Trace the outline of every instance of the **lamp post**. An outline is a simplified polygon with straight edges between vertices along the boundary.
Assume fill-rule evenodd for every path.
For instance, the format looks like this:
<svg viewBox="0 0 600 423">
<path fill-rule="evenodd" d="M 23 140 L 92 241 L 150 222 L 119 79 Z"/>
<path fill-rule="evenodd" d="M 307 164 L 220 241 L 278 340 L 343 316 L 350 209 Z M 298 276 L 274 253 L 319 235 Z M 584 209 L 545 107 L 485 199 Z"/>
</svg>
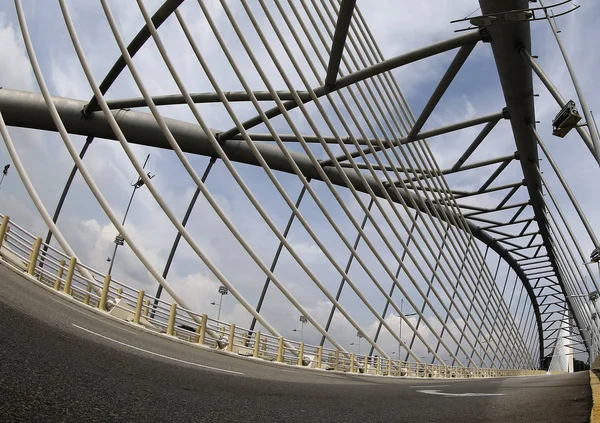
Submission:
<svg viewBox="0 0 600 423">
<path fill-rule="evenodd" d="M 107 274 L 111 274 L 113 268 L 118 246 L 124 245 L 124 240 L 123 235 L 119 234 L 115 237 L 114 241 L 115 245 L 112 256 L 106 259 L 110 262 L 109 268 Z M 135 183 L 131 184 L 133 190 L 130 198 L 122 221 L 122 225 L 124 225 L 126 221 L 129 210 L 136 191 L 144 185 L 144 182 L 140 176 Z M 148 154 L 143 165 L 143 169 L 145 168 L 149 160 L 150 154 Z M 154 176 L 148 171 L 147 175 L 151 180 Z"/>
<path fill-rule="evenodd" d="M 217 320 L 220 320 L 221 308 L 223 300 L 223 296 L 228 294 L 228 288 L 227 288 L 224 286 L 220 286 L 218 290 L 218 292 L 221 296 L 220 302 L 219 303 L 213 302 L 211 302 L 211 305 L 218 305 L 218 315 Z"/>
<path fill-rule="evenodd" d="M 402 332 L 403 320 L 400 314 L 393 313 L 394 316 L 399 317 L 399 338 L 401 341 L 402 337 Z M 398 359 L 400 359 L 401 353 L 401 343 L 399 340 L 398 345 Z M 403 315 L 403 306 L 404 300 L 402 297 L 400 304 L 400 313 L 402 313 Z M 417 315 L 417 314 L 418 313 L 414 312 L 413 313 L 405 314 L 404 313 L 404 317 L 409 317 Z"/>
<path fill-rule="evenodd" d="M 300 341 L 303 342 L 303 329 L 308 320 L 307 319 L 304 315 L 302 315 L 299 318 L 300 323 L 301 321 L 301 327 L 300 331 L 301 333 L 301 337 Z M 297 329 L 293 329 L 294 332 L 297 332 Z"/>
<path fill-rule="evenodd" d="M 358 340 L 357 344 L 358 346 L 358 355 L 360 355 L 360 341 L 362 337 L 362 334 L 359 332 L 357 332 L 357 336 Z M 353 341 L 352 343 L 348 344 L 352 346 L 356 344 Z"/>
</svg>

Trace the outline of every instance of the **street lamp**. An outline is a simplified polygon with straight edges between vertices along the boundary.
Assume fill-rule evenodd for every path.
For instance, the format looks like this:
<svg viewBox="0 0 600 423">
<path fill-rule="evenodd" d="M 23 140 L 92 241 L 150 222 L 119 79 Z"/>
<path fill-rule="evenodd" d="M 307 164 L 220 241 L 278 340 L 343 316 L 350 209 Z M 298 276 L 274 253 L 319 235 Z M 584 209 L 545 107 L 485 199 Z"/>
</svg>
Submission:
<svg viewBox="0 0 600 423">
<path fill-rule="evenodd" d="M 211 302 L 211 305 L 219 305 L 218 314 L 217 320 L 221 320 L 220 319 L 221 308 L 223 300 L 223 296 L 228 294 L 228 288 L 227 288 L 224 286 L 220 286 L 218 290 L 218 292 L 221 296 L 220 302 L 219 303 L 213 302 Z"/>
<path fill-rule="evenodd" d="M 299 320 L 301 323 L 301 330 L 300 328 L 301 336 L 301 340 L 299 341 L 303 342 L 303 331 L 304 325 L 308 322 L 307 318 L 303 315 L 300 315 Z M 297 333 L 297 329 L 293 329 L 292 331 Z"/>
<path fill-rule="evenodd" d="M 2 177 L 0 179 L 0 187 L 4 179 L 8 172 L 9 167 L 10 169 L 10 164 L 6 164 L 2 172 Z"/>
<path fill-rule="evenodd" d="M 118 246 L 124 245 L 124 238 L 121 234 L 117 234 L 114 241 L 115 245 L 112 256 L 107 258 L 107 261 L 110 262 L 109 268 L 107 273 L 110 275 L 113 268 Z M 135 183 L 131 184 L 133 190 L 128 204 L 121 224 L 124 225 L 126 221 L 127 217 L 132 201 L 137 190 L 145 184 L 141 177 L 138 177 L 138 179 Z M 148 154 L 143 165 L 143 169 L 145 168 L 149 160 L 150 154 Z M 151 180 L 155 176 L 148 172 L 147 175 Z"/>
<path fill-rule="evenodd" d="M 358 355 L 360 355 L 360 341 L 363 336 L 362 335 L 360 332 L 357 332 L 357 335 L 356 335 L 358 339 L 357 346 L 358 344 Z M 351 346 L 356 344 L 354 342 L 349 344 L 351 345 Z"/>
</svg>

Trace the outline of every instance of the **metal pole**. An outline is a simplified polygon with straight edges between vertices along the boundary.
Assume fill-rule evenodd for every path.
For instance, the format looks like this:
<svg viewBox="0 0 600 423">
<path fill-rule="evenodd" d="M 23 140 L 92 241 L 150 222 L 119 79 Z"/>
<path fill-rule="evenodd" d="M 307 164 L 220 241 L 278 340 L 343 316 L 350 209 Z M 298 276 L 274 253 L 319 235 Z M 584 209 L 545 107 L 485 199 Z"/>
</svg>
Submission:
<svg viewBox="0 0 600 423">
<path fill-rule="evenodd" d="M 368 212 L 370 212 L 374 203 L 374 199 L 372 197 L 367 208 L 367 212 L 364 217 L 361 224 L 361 230 L 364 230 L 368 219 Z M 325 331 L 329 330 L 336 308 L 333 304 L 327 321 L 325 327 Z M 341 295 L 346 279 L 347 278 L 343 277 L 338 288 L 335 299 L 338 301 Z M 344 272 L 347 275 L 351 267 L 351 265 L 354 259 L 354 255 L 351 254 L 345 267 Z M 356 251 L 360 241 L 361 237 L 360 233 L 358 233 L 354 242 L 353 249 Z M 323 335 L 319 346 L 323 346 L 325 341 L 325 337 Z M 375 338 L 375 342 L 377 342 Z"/>
<path fill-rule="evenodd" d="M 162 277 L 166 279 L 180 241 L 182 235 L 179 231 L 176 236 L 163 271 Z M 182 221 L 182 226 L 185 227 L 187 223 L 200 193 L 200 188 L 197 188 L 193 195 Z M 211 157 L 209 162 L 201 178 L 202 183 L 205 183 L 211 169 L 218 157 Z M 160 299 L 163 289 L 162 285 L 159 284 L 155 298 L 151 317 L 154 317 L 154 311 L 158 304 L 158 300 Z"/>
<path fill-rule="evenodd" d="M 222 292 L 221 294 L 221 298 L 219 303 L 218 314 L 217 320 L 220 321 L 221 308 L 224 294 Z"/>
<path fill-rule="evenodd" d="M 258 301 L 256 309 L 257 313 L 260 313 L 262 306 L 271 278 L 267 277 L 264 284 L 260 297 Z M 270 271 L 273 272 L 274 271 L 283 248 L 283 242 L 280 242 L 273 259 L 272 263 L 270 267 Z M 286 225 L 283 234 L 284 239 L 287 238 L 293 222 L 296 217 L 293 210 Z M 307 188 L 304 184 L 299 195 L 295 204 L 296 209 L 298 209 L 300 205 Z M 257 321 L 255 317 L 253 317 L 250 327 L 251 333 L 254 329 Z M 310 178 L 307 178 L 307 182 L 310 183 Z"/>
<path fill-rule="evenodd" d="M 53 216 L 52 221 L 56 224 L 63 206 L 65 200 L 71 185 L 78 170 L 76 163 L 72 169 L 64 187 L 60 198 L 57 205 Z M 43 267 L 45 256 L 52 238 L 52 231 L 49 229 L 46 236 L 42 253 L 42 257 L 40 261 L 40 267 Z M 83 159 L 87 150 L 89 146 L 92 142 L 94 138 L 93 136 L 88 136 L 79 154 L 79 158 Z"/>
<path fill-rule="evenodd" d="M 128 203 L 123 219 L 121 224 L 124 225 L 126 221 L 128 213 L 130 209 L 131 204 L 137 189 L 140 187 L 139 182 L 142 178 L 138 178 L 138 180 L 133 186 L 133 190 Z M 118 241 L 119 234 L 115 240 L 115 245 L 112 256 L 110 260 L 110 263 L 107 274 L 110 276 L 113 268 L 118 246 L 121 245 Z M 148 154 L 143 165 L 143 169 L 145 168 L 149 159 L 150 154 Z"/>
<path fill-rule="evenodd" d="M 593 124 L 593 120 L 582 90 L 580 86 L 572 65 L 568 57 L 558 34 L 557 29 L 550 18 L 546 9 L 544 9 L 545 14 L 556 40 L 568 70 L 581 105 L 592 140 L 596 159 L 600 164 L 600 141 L 598 133 Z M 544 7 L 543 2 L 540 0 L 540 5 Z"/>
<path fill-rule="evenodd" d="M 399 316 L 399 338 L 402 339 L 402 325 L 403 321 L 401 316 Z M 402 298 L 400 304 L 400 313 L 403 313 L 403 308 L 404 298 Z M 400 359 L 401 349 L 401 344 L 399 341 L 398 346 L 398 359 Z"/>
</svg>

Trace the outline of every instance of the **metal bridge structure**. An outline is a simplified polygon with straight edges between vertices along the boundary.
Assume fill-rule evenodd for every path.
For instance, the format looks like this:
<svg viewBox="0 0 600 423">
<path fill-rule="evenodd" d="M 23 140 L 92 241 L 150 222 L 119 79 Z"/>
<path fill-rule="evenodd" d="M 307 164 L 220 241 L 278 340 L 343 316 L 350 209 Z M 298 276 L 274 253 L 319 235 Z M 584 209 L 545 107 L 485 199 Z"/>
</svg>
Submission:
<svg viewBox="0 0 600 423">
<path fill-rule="evenodd" d="M 302 334 L 322 345 L 346 352 L 351 344 L 381 358 L 476 368 L 539 369 L 554 355 L 552 371 L 572 371 L 568 357 L 578 356 L 593 362 L 600 353 L 597 298 L 600 291 L 594 216 L 589 221 L 541 134 L 536 117 L 534 81 L 553 96 L 558 111 L 569 104 L 536 61 L 530 27 L 549 24 L 573 79 L 584 121 L 568 126 L 570 142 L 585 143 L 595 161 L 600 162 L 599 133 L 556 29 L 556 18 L 576 7 L 569 2 L 549 4 L 519 0 L 473 0 L 478 14 L 456 24 L 459 31 L 443 40 L 385 58 L 359 7 L 378 7 L 352 0 L 244 1 L 238 3 L 171 0 L 151 7 L 142 0 L 129 4 L 142 27 L 123 27 L 107 0 L 92 8 L 101 25 L 103 39 L 119 54 L 89 61 L 93 43 L 67 0 L 58 0 L 56 24 L 72 46 L 72 56 L 88 85 L 89 97 L 73 99 L 53 95 L 28 23 L 32 10 L 15 0 L 15 14 L 37 88 L 30 92 L 0 88 L 0 131 L 15 168 L 49 231 L 46 240 L 71 257 L 81 254 L 70 245 L 58 215 L 74 178 L 79 176 L 118 235 L 114 245 L 130 250 L 151 276 L 161 297 L 163 289 L 184 309 L 196 308 L 169 275 L 181 247 L 208 279 L 222 286 L 219 293 L 235 304 L 237 323 L 279 337 L 300 321 Z M 162 263 L 148 253 L 149 249 L 127 225 L 94 178 L 86 159 L 97 143 L 114 143 L 136 171 L 134 189 L 147 189 L 173 235 L 161 241 Z M 74 166 L 57 207 L 44 203 L 18 152 L 18 139 L 10 134 L 14 128 L 57 133 Z M 460 90 L 460 72 L 475 71 L 484 66 L 483 85 L 503 94 L 495 112 L 439 125 L 434 113 L 452 88 Z M 168 151 L 178 170 L 162 169 L 194 187 L 189 205 L 176 204 L 136 155 L 136 145 Z M 397 70 L 443 56 L 447 66 L 424 99 L 420 113 L 414 113 L 400 87 L 403 83 Z M 201 222 L 206 219 L 228 247 L 216 254 Z M 439 155 L 435 143 L 452 139 L 453 154 Z M 169 79 L 158 84 L 149 77 L 157 68 Z M 471 63 L 474 49 L 487 54 Z M 240 200 L 227 206 L 224 201 L 235 194 Z M 546 174 L 561 182 L 550 187 Z M 193 213 L 201 205 L 204 215 Z"/>
</svg>

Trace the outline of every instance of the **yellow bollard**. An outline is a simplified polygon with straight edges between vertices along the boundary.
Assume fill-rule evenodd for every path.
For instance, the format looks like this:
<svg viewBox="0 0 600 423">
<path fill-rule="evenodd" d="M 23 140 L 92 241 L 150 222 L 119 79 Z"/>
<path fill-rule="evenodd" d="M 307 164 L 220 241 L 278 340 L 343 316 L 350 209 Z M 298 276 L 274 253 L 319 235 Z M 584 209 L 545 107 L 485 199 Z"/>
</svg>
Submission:
<svg viewBox="0 0 600 423">
<path fill-rule="evenodd" d="M 277 363 L 278 362 L 283 362 L 284 354 L 284 342 L 283 337 L 280 336 L 278 340 Z"/>
<path fill-rule="evenodd" d="M 75 257 L 71 257 L 64 285 L 63 290 L 65 293 L 70 294 L 71 292 L 71 284 L 75 269 L 75 268 L 77 261 Z"/>
<path fill-rule="evenodd" d="M 7 228 L 8 228 L 9 221 L 9 217 L 6 215 L 4 215 L 0 228 L 0 247 L 1 247 L 4 240 L 6 239 L 8 232 Z"/>
<path fill-rule="evenodd" d="M 40 248 L 42 241 L 40 237 L 37 237 L 32 247 L 32 250 L 29 257 L 29 262 L 28 266 L 27 271 L 28 274 L 33 276 L 34 275 Z"/>
<path fill-rule="evenodd" d="M 235 324 L 231 324 L 229 330 L 229 335 L 228 342 L 226 350 L 230 352 L 232 352 L 235 339 Z"/>
<path fill-rule="evenodd" d="M 59 291 L 61 287 L 61 280 L 64 272 L 65 260 L 61 260 L 59 264 L 58 275 L 55 281 L 54 288 L 55 290 Z"/>
<path fill-rule="evenodd" d="M 133 323 L 138 324 L 139 324 L 140 320 L 140 317 L 144 299 L 145 294 L 144 290 L 139 290 L 136 305 L 133 321 Z"/>
<path fill-rule="evenodd" d="M 98 308 L 99 308 L 104 311 L 106 311 L 106 303 L 108 295 L 109 288 L 111 280 L 111 276 L 110 274 L 105 276 L 99 304 L 98 303 Z M 92 291 L 91 290 L 91 284 L 88 284 L 88 292 Z"/>
<path fill-rule="evenodd" d="M 335 371 L 339 370 L 339 350 L 336 350 L 335 353 L 335 358 L 334 369 Z"/>
<path fill-rule="evenodd" d="M 91 297 L 91 295 L 92 285 L 89 283 L 88 282 L 86 290 L 86 294 L 84 298 L 84 304 L 89 305 L 89 301 Z M 99 304 L 98 305 L 99 307 Z"/>
<path fill-rule="evenodd" d="M 317 350 L 317 363 L 316 368 L 321 368 L 322 366 L 322 359 L 323 347 L 321 346 L 319 346 Z"/>
<path fill-rule="evenodd" d="M 202 344 L 204 344 L 207 324 L 207 315 L 203 314 L 201 318 L 201 323 L 198 329 L 198 331 L 199 335 L 197 339 L 197 343 Z"/>
<path fill-rule="evenodd" d="M 254 345 L 253 352 L 253 356 L 254 358 L 258 358 L 258 354 L 260 345 L 260 331 L 257 331 L 255 334 Z"/>
<path fill-rule="evenodd" d="M 300 342 L 299 347 L 298 362 L 298 366 L 303 366 L 304 347 L 304 342 Z"/>
<path fill-rule="evenodd" d="M 148 317 L 149 311 L 150 301 L 148 298 L 145 302 L 144 315 L 144 317 Z"/>
<path fill-rule="evenodd" d="M 350 362 L 350 373 L 354 373 L 355 371 L 355 356 L 353 352 L 351 353 Z"/>
<path fill-rule="evenodd" d="M 167 335 L 174 335 L 174 327 L 176 315 L 177 305 L 176 303 L 172 303 L 171 305 L 168 323 L 167 331 Z"/>
<path fill-rule="evenodd" d="M 115 299 L 121 299 L 122 295 L 122 289 L 120 286 L 117 290 L 116 297 Z"/>
</svg>

